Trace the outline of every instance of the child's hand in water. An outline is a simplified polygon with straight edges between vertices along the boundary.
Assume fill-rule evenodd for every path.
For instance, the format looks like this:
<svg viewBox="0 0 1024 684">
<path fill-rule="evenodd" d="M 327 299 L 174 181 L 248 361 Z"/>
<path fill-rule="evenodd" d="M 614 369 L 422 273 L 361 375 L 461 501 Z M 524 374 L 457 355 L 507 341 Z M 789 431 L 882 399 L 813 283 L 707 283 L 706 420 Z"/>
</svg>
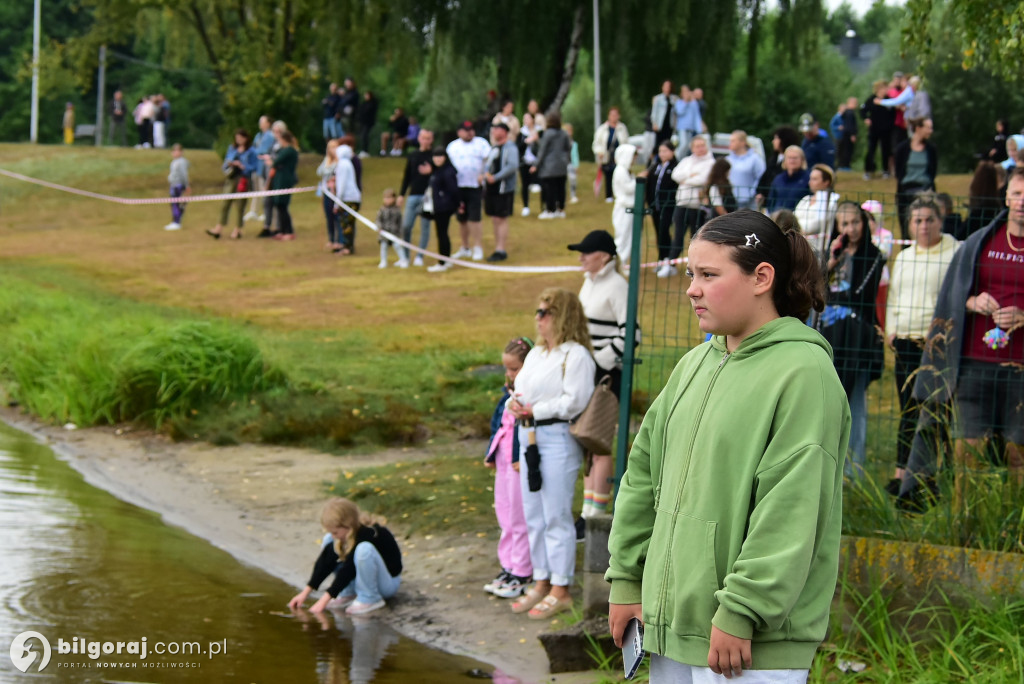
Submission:
<svg viewBox="0 0 1024 684">
<path fill-rule="evenodd" d="M 331 599 L 331 596 L 326 592 L 311 606 L 310 611 L 315 614 L 321 613 L 325 610 L 328 603 Z"/>
<path fill-rule="evenodd" d="M 288 602 L 288 607 L 292 609 L 298 609 L 302 607 L 311 592 L 308 586 Z"/>
</svg>

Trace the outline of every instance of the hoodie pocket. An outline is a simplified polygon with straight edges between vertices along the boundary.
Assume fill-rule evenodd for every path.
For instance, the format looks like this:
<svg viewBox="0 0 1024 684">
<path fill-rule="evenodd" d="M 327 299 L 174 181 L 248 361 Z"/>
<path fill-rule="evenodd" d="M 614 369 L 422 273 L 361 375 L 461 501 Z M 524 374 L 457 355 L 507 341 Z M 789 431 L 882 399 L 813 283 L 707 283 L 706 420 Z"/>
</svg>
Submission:
<svg viewBox="0 0 1024 684">
<path fill-rule="evenodd" d="M 676 635 L 710 637 L 711 619 L 719 606 L 714 594 L 719 588 L 715 551 L 716 523 L 687 515 L 659 510 L 651 539 L 649 556 L 643 582 L 643 602 L 646 616 L 654 623 L 665 625 Z M 651 558 L 657 552 L 657 561 Z"/>
</svg>

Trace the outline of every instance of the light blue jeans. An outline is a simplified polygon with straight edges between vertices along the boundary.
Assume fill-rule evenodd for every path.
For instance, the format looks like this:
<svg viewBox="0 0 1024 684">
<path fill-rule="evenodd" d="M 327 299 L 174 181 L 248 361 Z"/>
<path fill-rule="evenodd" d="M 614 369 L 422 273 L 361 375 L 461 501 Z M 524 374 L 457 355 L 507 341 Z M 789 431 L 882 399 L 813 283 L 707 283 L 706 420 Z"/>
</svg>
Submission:
<svg viewBox="0 0 1024 684">
<path fill-rule="evenodd" d="M 356 571 L 356 578 L 341 590 L 337 598 L 355 596 L 357 601 L 364 604 L 372 604 L 384 599 L 390 598 L 396 594 L 400 586 L 401 576 L 392 577 L 382 557 L 374 545 L 368 542 L 361 542 L 355 546 L 354 560 Z M 333 542 L 333 537 L 329 534 L 324 536 L 323 545 Z"/>
<path fill-rule="evenodd" d="M 424 195 L 411 195 L 406 199 L 401 238 L 407 242 L 412 242 L 412 234 L 415 221 L 417 216 L 420 216 L 421 234 L 419 242 L 419 248 L 425 250 L 429 244 L 430 232 L 430 219 L 420 215 L 424 199 Z M 411 256 L 407 248 L 402 247 L 401 252 L 406 260 L 410 260 Z"/>
<path fill-rule="evenodd" d="M 542 477 L 542 488 L 536 492 L 529 491 L 525 453 L 528 442 L 527 429 L 520 427 L 520 479 L 524 511 L 528 533 L 534 580 L 550 580 L 554 586 L 570 586 L 574 574 L 576 554 L 575 520 L 572 511 L 577 476 L 583 457 L 582 448 L 569 432 L 569 423 L 557 423 L 536 428 L 536 439 L 540 455 L 540 469 Z"/>
<path fill-rule="evenodd" d="M 847 394 L 851 412 L 851 430 L 849 442 L 850 457 L 846 460 L 844 472 L 847 477 L 858 480 L 863 478 L 866 459 L 867 402 L 866 393 L 869 382 L 867 374 L 861 373 L 856 379 Z"/>
</svg>

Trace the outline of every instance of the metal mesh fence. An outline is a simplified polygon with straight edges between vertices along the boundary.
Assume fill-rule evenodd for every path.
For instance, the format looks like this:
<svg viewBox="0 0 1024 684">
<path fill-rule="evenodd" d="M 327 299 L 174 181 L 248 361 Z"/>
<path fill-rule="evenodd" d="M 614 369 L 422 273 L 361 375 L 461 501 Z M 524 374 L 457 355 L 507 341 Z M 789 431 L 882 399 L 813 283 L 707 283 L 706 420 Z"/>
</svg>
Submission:
<svg viewBox="0 0 1024 684">
<path fill-rule="evenodd" d="M 932 227 L 934 246 L 912 243 L 908 208 L 915 197 L 895 198 L 892 193 L 866 192 L 817 195 L 815 202 L 804 201 L 794 209 L 798 222 L 812 231 L 808 238 L 819 254 L 830 294 L 825 316 L 810 320 L 833 344 L 837 367 L 847 389 L 855 417 L 863 412 L 863 447 L 855 439 L 851 447 L 863 452 L 865 474 L 881 487 L 890 481 L 896 466 L 905 464 L 919 419 L 919 407 L 909 395 L 921 357 L 922 341 L 932 323 L 939 290 L 955 250 L 963 243 L 957 241 L 989 224 L 999 212 L 1000 201 L 993 198 L 985 209 L 965 216 L 952 213 Z M 649 194 L 639 253 L 633 256 L 632 268 L 640 268 L 637 321 L 644 334 L 633 376 L 633 413 L 642 415 L 664 385 L 680 357 L 705 340 L 688 300 L 685 254 L 693 235 L 685 227 L 686 213 L 674 206 L 674 193 Z M 870 209 L 871 238 L 877 249 L 864 248 L 848 258 L 832 259 L 833 253 L 843 254 L 833 236 L 837 210 L 849 202 Z M 1007 249 L 1000 244 L 997 256 L 983 258 L 988 280 L 1008 301 L 1019 301 L 1024 283 L 1024 239 Z M 962 334 L 965 354 L 980 355 L 988 343 L 981 339 L 994 327 L 992 316 L 966 315 Z M 993 415 L 978 417 L 998 427 L 1005 409 L 988 400 L 982 409 Z M 1012 361 L 1022 340 L 994 352 Z M 1020 394 L 1020 388 L 993 386 L 988 390 L 1001 396 Z M 938 460 L 949 460 L 949 439 L 939 439 Z M 988 381 L 998 384 L 1024 379 L 1019 373 Z M 859 399 L 856 377 L 865 376 L 864 400 Z M 967 197 L 952 197 L 953 207 L 968 207 Z M 712 214 L 707 208 L 698 209 L 702 221 Z M 925 408 L 929 416 L 941 413 L 934 406 Z M 865 372 L 874 362 L 879 372 Z M 1024 329 L 1009 336 L 1024 337 Z M 679 262 L 665 262 L 679 254 Z M 1023 407 L 1018 418 L 1024 423 Z M 838 334 L 837 325 L 847 330 Z"/>
</svg>

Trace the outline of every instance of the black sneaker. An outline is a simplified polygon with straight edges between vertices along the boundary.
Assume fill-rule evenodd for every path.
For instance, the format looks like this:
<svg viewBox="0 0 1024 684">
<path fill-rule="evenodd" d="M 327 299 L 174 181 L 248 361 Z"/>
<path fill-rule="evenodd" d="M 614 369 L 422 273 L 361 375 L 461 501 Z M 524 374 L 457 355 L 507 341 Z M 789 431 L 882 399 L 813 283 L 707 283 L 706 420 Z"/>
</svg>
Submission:
<svg viewBox="0 0 1024 684">
<path fill-rule="evenodd" d="M 902 482 L 901 478 L 892 478 L 886 485 L 883 490 L 889 495 L 895 497 L 899 495 Z"/>
<path fill-rule="evenodd" d="M 578 517 L 575 522 L 576 541 L 579 543 L 585 540 L 586 523 L 584 517 Z"/>
<path fill-rule="evenodd" d="M 275 232 L 265 228 L 257 235 L 257 238 L 271 238 L 274 236 Z"/>
<path fill-rule="evenodd" d="M 510 573 L 504 570 L 502 570 L 494 579 L 483 587 L 483 591 L 493 594 L 514 576 Z"/>
<path fill-rule="evenodd" d="M 507 260 L 508 256 L 506 252 L 502 251 L 494 251 L 491 255 L 487 257 L 486 261 L 492 263 Z"/>
<path fill-rule="evenodd" d="M 500 598 L 516 598 L 522 596 L 526 591 L 532 579 L 531 577 L 509 575 L 508 579 L 500 586 L 490 593 Z"/>
</svg>

